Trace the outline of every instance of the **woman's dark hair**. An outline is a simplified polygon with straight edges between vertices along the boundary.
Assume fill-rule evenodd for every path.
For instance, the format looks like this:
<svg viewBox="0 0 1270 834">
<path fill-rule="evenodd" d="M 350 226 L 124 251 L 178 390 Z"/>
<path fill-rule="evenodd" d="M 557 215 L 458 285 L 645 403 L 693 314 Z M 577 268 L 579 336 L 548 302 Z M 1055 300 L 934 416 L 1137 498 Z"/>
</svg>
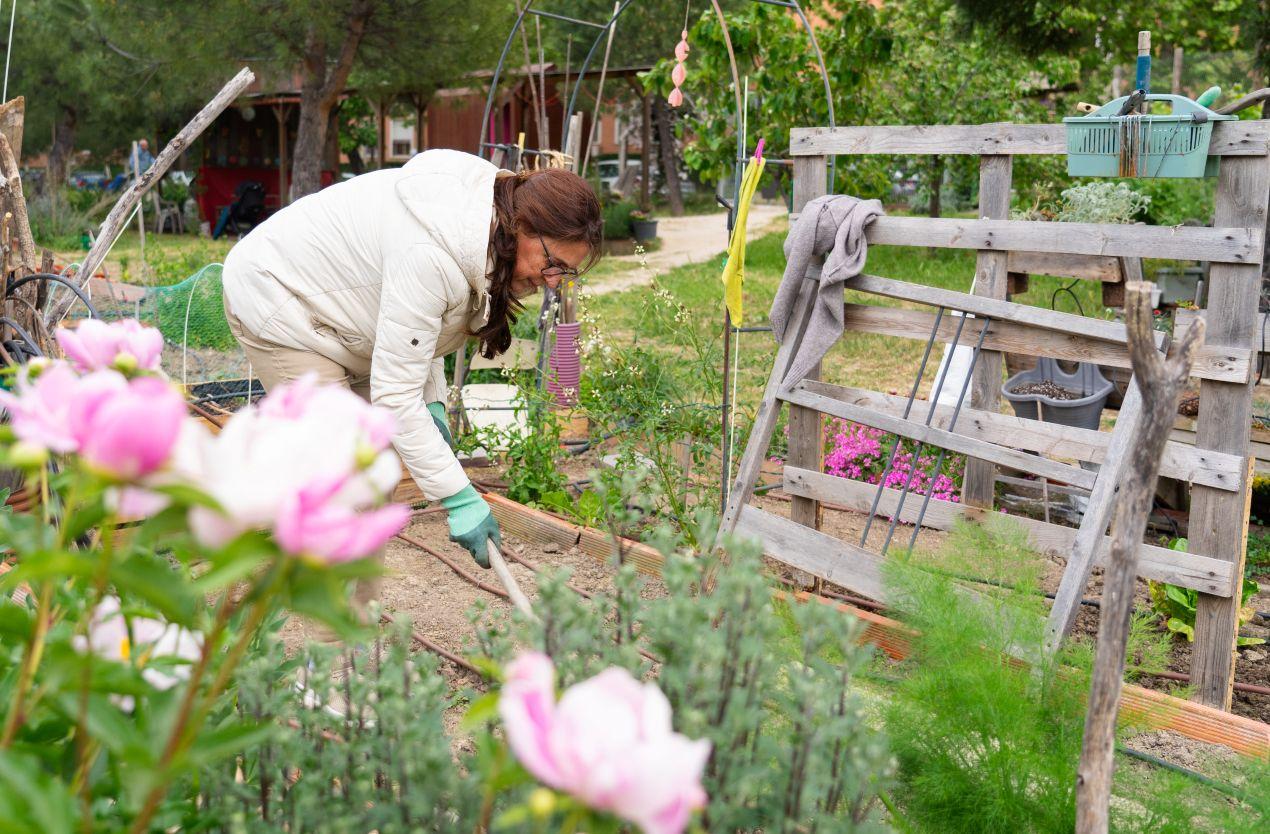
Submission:
<svg viewBox="0 0 1270 834">
<path fill-rule="evenodd" d="M 599 201 L 591 187 L 581 176 L 561 169 L 547 169 L 498 178 L 495 182 L 493 204 L 496 223 L 490 236 L 490 253 L 493 264 L 489 287 L 491 298 L 489 316 L 486 324 L 472 334 L 478 338 L 480 351 L 487 359 L 506 351 L 511 345 L 511 328 L 523 306 L 513 295 L 512 282 L 517 256 L 517 235 L 524 233 L 567 242 L 584 241 L 589 247 L 588 257 L 578 268 L 585 271 L 598 258 L 601 250 L 603 223 Z"/>
</svg>

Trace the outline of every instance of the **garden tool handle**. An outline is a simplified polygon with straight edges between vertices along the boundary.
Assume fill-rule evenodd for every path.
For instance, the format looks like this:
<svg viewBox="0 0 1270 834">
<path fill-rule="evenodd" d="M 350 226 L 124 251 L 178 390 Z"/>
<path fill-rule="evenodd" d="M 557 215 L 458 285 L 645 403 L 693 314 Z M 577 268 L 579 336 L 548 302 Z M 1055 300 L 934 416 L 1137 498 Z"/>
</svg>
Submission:
<svg viewBox="0 0 1270 834">
<path fill-rule="evenodd" d="M 538 619 L 534 612 L 528 598 L 523 591 L 509 568 L 497 544 L 491 539 L 487 539 L 487 551 L 490 565 L 504 586 L 514 606 L 533 621 Z"/>
</svg>

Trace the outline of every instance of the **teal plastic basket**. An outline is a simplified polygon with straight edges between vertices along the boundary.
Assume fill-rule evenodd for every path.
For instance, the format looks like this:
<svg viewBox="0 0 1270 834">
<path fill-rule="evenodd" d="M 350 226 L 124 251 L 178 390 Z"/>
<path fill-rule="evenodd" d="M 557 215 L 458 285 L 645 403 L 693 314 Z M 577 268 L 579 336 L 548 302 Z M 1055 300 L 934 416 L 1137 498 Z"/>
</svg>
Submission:
<svg viewBox="0 0 1270 834">
<path fill-rule="evenodd" d="M 1116 116 L 1128 97 L 1117 98 L 1084 117 L 1070 117 L 1062 119 L 1067 128 L 1068 173 L 1072 176 L 1096 177 L 1192 178 L 1211 177 L 1217 174 L 1219 157 L 1209 157 L 1208 152 L 1214 122 L 1237 119 L 1232 115 L 1221 115 L 1183 96 L 1168 94 L 1150 94 L 1145 98 L 1150 102 L 1170 102 L 1173 111 L 1167 115 Z"/>
</svg>

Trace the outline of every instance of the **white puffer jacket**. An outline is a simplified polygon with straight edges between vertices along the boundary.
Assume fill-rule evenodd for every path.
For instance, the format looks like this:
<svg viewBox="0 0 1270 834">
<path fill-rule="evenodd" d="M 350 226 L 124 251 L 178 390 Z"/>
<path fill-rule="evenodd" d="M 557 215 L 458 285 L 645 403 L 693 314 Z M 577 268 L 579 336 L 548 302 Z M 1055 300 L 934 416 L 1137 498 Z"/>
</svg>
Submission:
<svg viewBox="0 0 1270 834">
<path fill-rule="evenodd" d="M 313 351 L 347 368 L 353 376 L 369 376 L 372 402 L 392 410 L 399 421 L 395 447 L 425 496 L 435 500 L 455 494 L 470 482 L 435 426 L 425 404 L 447 399 L 442 357 L 462 347 L 469 331 L 483 324 L 488 314 L 487 249 L 491 226 L 495 166 L 475 156 L 451 150 L 432 150 L 419 154 L 402 168 L 368 173 L 302 198 L 269 218 L 233 248 L 226 259 L 222 278 L 228 307 L 248 332 L 267 342 Z"/>
</svg>

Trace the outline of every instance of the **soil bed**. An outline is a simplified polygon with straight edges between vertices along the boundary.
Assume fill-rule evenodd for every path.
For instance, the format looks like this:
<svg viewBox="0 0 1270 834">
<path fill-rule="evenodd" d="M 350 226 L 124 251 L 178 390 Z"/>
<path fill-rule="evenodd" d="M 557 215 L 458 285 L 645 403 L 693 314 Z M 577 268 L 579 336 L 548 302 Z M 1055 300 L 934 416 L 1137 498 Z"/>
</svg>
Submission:
<svg viewBox="0 0 1270 834">
<path fill-rule="evenodd" d="M 1009 392 L 1016 395 L 1040 395 L 1055 400 L 1067 401 L 1080 399 L 1085 395 L 1062 387 L 1051 381 L 1046 380 L 1042 381 L 1030 382 L 1015 387 Z"/>
</svg>

